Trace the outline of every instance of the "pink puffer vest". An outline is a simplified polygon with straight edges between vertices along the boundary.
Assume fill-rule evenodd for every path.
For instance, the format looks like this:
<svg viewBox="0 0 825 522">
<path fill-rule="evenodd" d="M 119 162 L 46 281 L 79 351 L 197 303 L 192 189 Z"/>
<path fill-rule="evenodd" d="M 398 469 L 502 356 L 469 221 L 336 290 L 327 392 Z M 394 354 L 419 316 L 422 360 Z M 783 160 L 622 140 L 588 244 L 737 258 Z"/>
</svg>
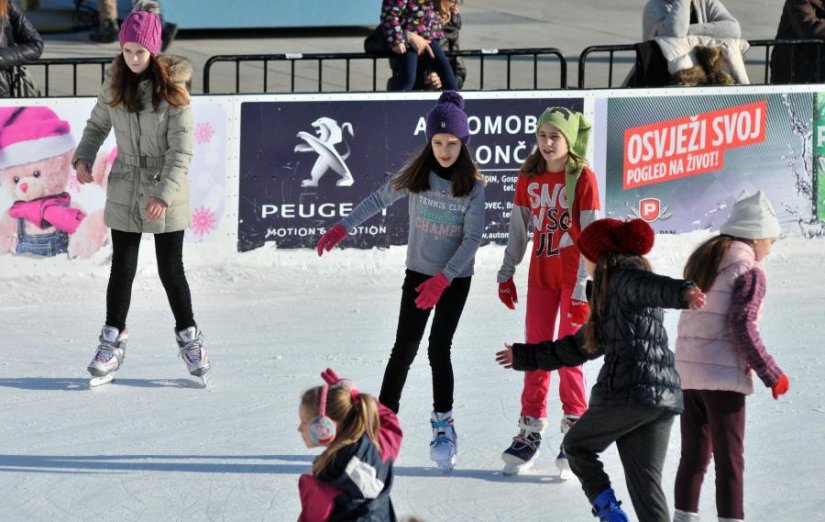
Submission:
<svg viewBox="0 0 825 522">
<path fill-rule="evenodd" d="M 710 291 L 706 293 L 706 306 L 700 311 L 683 310 L 680 317 L 676 345 L 676 368 L 680 375 L 683 389 L 736 391 L 745 394 L 753 393 L 753 372 L 744 358 L 732 343 L 728 320 L 734 285 L 737 278 L 751 269 L 761 269 L 752 246 L 740 241 L 734 241 L 720 265 L 718 274 Z M 757 323 L 762 312 L 761 305 L 757 317 Z"/>
</svg>

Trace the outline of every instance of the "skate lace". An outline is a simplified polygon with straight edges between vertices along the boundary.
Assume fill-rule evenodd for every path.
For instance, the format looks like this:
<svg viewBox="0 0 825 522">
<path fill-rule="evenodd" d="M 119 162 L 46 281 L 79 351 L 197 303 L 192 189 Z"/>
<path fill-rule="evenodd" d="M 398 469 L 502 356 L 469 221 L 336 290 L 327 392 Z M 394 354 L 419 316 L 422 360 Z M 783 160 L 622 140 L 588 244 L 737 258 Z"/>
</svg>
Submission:
<svg viewBox="0 0 825 522">
<path fill-rule="evenodd" d="M 518 435 L 513 437 L 513 445 L 521 444 L 530 448 L 534 450 L 537 446 L 537 442 L 540 441 L 540 437 L 531 437 L 531 433 L 525 430 L 521 430 Z"/>
<path fill-rule="evenodd" d="M 105 363 L 111 360 L 115 356 L 115 352 L 116 346 L 112 343 L 106 340 L 100 339 L 100 343 L 97 350 L 95 357 L 95 362 Z"/>
<path fill-rule="evenodd" d="M 202 347 L 203 345 L 202 336 L 199 332 L 198 335 L 192 340 L 184 345 L 182 350 L 187 360 L 193 364 L 201 362 L 202 358 Z"/>
</svg>

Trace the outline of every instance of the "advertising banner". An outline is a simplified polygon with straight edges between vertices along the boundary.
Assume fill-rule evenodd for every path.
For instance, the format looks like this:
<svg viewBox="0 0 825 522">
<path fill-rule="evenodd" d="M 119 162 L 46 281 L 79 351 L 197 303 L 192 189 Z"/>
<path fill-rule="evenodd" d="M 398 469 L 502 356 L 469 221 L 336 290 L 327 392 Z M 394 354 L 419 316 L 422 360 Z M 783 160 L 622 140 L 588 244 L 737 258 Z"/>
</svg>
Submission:
<svg viewBox="0 0 825 522">
<path fill-rule="evenodd" d="M 109 235 L 103 219 L 108 175 L 118 155 L 113 131 L 102 145 L 93 163 L 94 183 L 83 185 L 79 183 L 71 161 L 95 102 L 94 98 L 78 99 L 46 99 L 25 105 L 9 102 L 0 107 L 0 254 L 27 254 L 37 258 L 61 256 L 85 258 L 92 256 L 107 243 Z M 225 108 L 202 98 L 193 101 L 195 143 L 190 171 L 190 207 L 192 214 L 192 226 L 187 232 L 187 241 L 206 241 L 215 239 L 226 202 L 227 156 L 226 152 L 228 115 Z"/>
<path fill-rule="evenodd" d="M 786 231 L 790 233 L 806 233 L 819 226 L 814 222 L 811 141 L 813 96 L 809 93 L 778 93 L 744 94 L 739 92 L 727 95 L 612 98 L 607 100 L 606 215 L 620 218 L 640 217 L 651 223 L 657 232 L 678 233 L 702 229 L 717 230 L 727 217 L 731 206 L 744 190 L 750 194 L 762 189 L 772 202 Z"/>
<path fill-rule="evenodd" d="M 241 108 L 238 251 L 244 252 L 272 241 L 280 248 L 314 247 L 320 235 L 346 215 L 363 199 L 377 189 L 425 146 L 425 115 L 438 98 L 398 100 L 366 97 L 357 99 L 243 102 Z M 471 134 L 469 146 L 477 165 L 486 178 L 487 224 L 483 242 L 506 243 L 507 231 L 516 172 L 535 146 L 535 122 L 546 107 L 556 105 L 583 111 L 583 98 L 547 98 L 538 93 L 528 97 L 467 98 L 465 106 Z M 352 233 L 342 246 L 366 248 L 405 244 L 407 239 L 408 213 L 406 202 L 399 202 L 365 222 Z"/>
</svg>

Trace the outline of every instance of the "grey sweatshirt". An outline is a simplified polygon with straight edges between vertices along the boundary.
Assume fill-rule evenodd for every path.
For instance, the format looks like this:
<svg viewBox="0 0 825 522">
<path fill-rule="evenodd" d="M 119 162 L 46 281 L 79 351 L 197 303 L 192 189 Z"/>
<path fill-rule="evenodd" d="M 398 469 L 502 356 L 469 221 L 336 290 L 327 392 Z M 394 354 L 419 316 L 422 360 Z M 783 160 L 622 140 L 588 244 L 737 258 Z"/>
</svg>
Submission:
<svg viewBox="0 0 825 522">
<path fill-rule="evenodd" d="M 741 38 L 740 24 L 725 7 L 720 0 L 692 0 L 697 14 L 697 23 L 690 25 L 690 10 L 691 0 L 649 0 L 643 10 L 643 41 L 651 40 L 658 36 L 681 37 L 689 35 L 703 35 L 718 38 Z"/>
<path fill-rule="evenodd" d="M 485 226 L 485 194 L 482 182 L 478 181 L 468 196 L 457 198 L 452 196 L 452 183 L 431 172 L 429 176 L 430 189 L 417 194 L 404 190 L 396 190 L 390 180 L 356 206 L 354 210 L 339 223 L 349 232 L 358 225 L 403 197 L 409 195 L 409 229 L 406 264 L 407 269 L 431 276 L 441 271 L 450 283 L 454 278 L 472 276 L 474 267 L 474 256 L 481 242 Z"/>
</svg>

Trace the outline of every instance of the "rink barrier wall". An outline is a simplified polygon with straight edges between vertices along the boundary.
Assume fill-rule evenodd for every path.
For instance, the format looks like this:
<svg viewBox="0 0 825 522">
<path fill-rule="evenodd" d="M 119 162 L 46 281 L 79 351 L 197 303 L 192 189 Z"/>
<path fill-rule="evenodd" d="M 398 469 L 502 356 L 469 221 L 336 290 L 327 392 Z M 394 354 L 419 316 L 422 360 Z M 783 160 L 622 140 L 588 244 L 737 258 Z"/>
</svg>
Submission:
<svg viewBox="0 0 825 522">
<path fill-rule="evenodd" d="M 823 171 L 825 152 L 825 108 L 819 86 L 753 86 L 746 87 L 628 90 L 465 92 L 471 132 L 470 148 L 487 182 L 487 224 L 483 243 L 505 244 L 515 181 L 519 167 L 535 145 L 535 119 L 546 107 L 556 105 L 582 111 L 594 127 L 588 150 L 591 167 L 597 175 L 604 215 L 622 218 L 643 217 L 660 233 L 681 233 L 701 229 L 715 230 L 727 216 L 728 209 L 742 191 L 764 190 L 775 205 L 786 234 L 807 237 L 822 236 Z M 195 150 L 190 171 L 192 226 L 186 240 L 214 250 L 220 259 L 265 247 L 283 249 L 314 247 L 320 234 L 343 217 L 424 145 L 424 116 L 438 96 L 434 93 L 342 93 L 338 94 L 193 96 Z M 97 185 L 79 185 L 73 172 L 51 173 L 67 177 L 65 189 L 90 222 L 69 237 L 69 252 L 83 258 L 109 247 L 86 228 L 102 219 L 107 176 Z M 400 202 L 366 221 L 347 240 L 347 247 L 368 248 L 405 244 L 407 231 L 406 202 Z M 46 106 L 70 125 L 74 144 L 78 142 L 96 99 L 84 98 L 3 100 L 0 111 L 23 106 Z M 14 255 L 19 223 L 7 213 L 15 199 L 12 167 L 0 171 L 0 255 Z M 116 154 L 114 136 L 110 134 L 96 161 L 97 172 L 107 173 Z M 553 216 L 543 226 L 567 228 L 566 216 Z M 565 195 L 543 194 L 545 202 Z M 55 257 L 71 260 L 64 252 Z M 13 126 L 0 132 L 15 133 Z"/>
</svg>

